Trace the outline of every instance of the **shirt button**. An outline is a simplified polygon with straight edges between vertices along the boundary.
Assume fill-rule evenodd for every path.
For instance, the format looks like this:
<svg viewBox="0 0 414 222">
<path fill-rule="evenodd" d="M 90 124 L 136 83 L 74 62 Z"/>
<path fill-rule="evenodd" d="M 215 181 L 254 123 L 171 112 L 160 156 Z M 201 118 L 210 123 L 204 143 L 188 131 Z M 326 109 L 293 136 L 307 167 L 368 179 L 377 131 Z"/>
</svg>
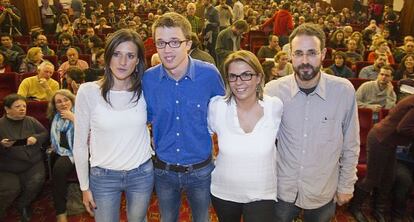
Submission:
<svg viewBox="0 0 414 222">
<path fill-rule="evenodd" d="M 302 166 L 300 166 L 301 171 L 304 167 Z"/>
<path fill-rule="evenodd" d="M 177 103 L 175 104 L 179 104 L 179 101 L 178 100 L 174 101 Z"/>
<path fill-rule="evenodd" d="M 197 104 L 197 108 L 200 108 L 200 104 Z"/>
<path fill-rule="evenodd" d="M 186 81 L 188 78 L 189 77 L 185 77 Z"/>
<path fill-rule="evenodd" d="M 308 117 L 305 117 L 305 120 L 308 120 Z"/>
<path fill-rule="evenodd" d="M 180 149 L 176 149 L 177 152 L 180 152 Z M 178 163 L 177 165 L 179 165 Z"/>
<path fill-rule="evenodd" d="M 181 133 L 176 133 L 177 136 L 181 135 L 179 134 Z"/>
<path fill-rule="evenodd" d="M 177 86 L 180 84 L 177 82 L 174 84 Z"/>
<path fill-rule="evenodd" d="M 305 154 L 307 152 L 304 150 L 302 150 L 302 153 Z"/>
<path fill-rule="evenodd" d="M 176 118 L 176 120 L 179 120 L 180 119 L 178 115 Z"/>
<path fill-rule="evenodd" d="M 307 134 L 304 134 L 304 137 L 307 137 Z"/>
</svg>

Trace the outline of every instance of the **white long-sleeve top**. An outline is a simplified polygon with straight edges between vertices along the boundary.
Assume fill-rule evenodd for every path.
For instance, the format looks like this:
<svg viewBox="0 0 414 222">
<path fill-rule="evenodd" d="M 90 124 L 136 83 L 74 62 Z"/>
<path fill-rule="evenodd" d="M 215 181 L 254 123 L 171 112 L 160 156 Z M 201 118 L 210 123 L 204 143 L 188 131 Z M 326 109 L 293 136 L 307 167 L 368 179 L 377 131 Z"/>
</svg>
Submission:
<svg viewBox="0 0 414 222">
<path fill-rule="evenodd" d="M 209 106 L 208 119 L 209 127 L 211 131 L 217 133 L 218 138 L 219 152 L 215 164 L 215 168 L 212 174 L 211 193 L 218 198 L 234 202 L 245 203 L 261 200 L 277 200 L 277 166 L 275 141 L 281 119 L 283 104 L 277 97 L 273 97 L 264 96 L 263 101 L 258 101 L 264 110 L 264 115 L 256 124 L 252 132 L 248 133 L 244 132 L 239 123 L 236 104 L 234 100 L 229 103 L 226 102 L 222 96 L 217 96 L 211 99 Z"/>
<path fill-rule="evenodd" d="M 81 85 L 76 97 L 75 114 L 74 158 L 78 177 L 82 191 L 89 189 L 89 177 L 88 156 L 91 167 L 98 167 L 115 170 L 130 170 L 136 168 L 148 160 L 151 156 L 150 138 L 148 129 L 146 124 L 147 120 L 146 104 L 142 93 L 138 103 L 132 101 L 133 92 L 123 91 L 110 91 L 109 96 L 112 106 L 105 101 L 101 95 L 100 86 L 95 82 L 90 82 Z"/>
</svg>

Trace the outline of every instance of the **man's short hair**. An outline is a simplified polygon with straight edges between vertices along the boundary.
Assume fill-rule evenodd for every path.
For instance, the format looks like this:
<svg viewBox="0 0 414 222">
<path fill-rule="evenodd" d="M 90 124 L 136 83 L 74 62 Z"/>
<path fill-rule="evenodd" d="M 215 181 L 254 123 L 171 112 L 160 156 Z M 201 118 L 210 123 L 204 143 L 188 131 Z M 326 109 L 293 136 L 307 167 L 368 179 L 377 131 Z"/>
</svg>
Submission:
<svg viewBox="0 0 414 222">
<path fill-rule="evenodd" d="M 320 48 L 321 50 L 325 48 L 325 44 L 326 38 L 325 34 L 321 28 L 318 25 L 310 23 L 306 23 L 302 24 L 295 29 L 293 31 L 289 37 L 289 41 L 291 45 L 293 39 L 297 36 L 303 35 L 312 36 L 316 36 L 320 41 Z"/>
<path fill-rule="evenodd" d="M 268 38 L 268 42 L 271 42 L 274 36 L 276 36 L 279 40 L 278 36 L 271 34 L 270 34 Z"/>
<path fill-rule="evenodd" d="M 177 27 L 181 29 L 186 39 L 189 40 L 191 39 L 191 30 L 192 32 L 191 23 L 188 21 L 189 20 L 180 14 L 173 12 L 169 12 L 162 15 L 156 20 L 152 26 L 152 35 L 154 39 L 156 39 L 155 32 L 156 28 L 162 27 L 166 27 L 170 28 Z"/>
<path fill-rule="evenodd" d="M 249 25 L 248 24 L 245 20 L 238 20 L 233 23 L 233 27 L 235 27 L 235 28 L 244 32 L 247 32 L 248 30 Z"/>
<path fill-rule="evenodd" d="M 53 68 L 54 69 L 55 68 L 53 64 L 50 62 L 46 60 L 44 61 L 38 66 L 38 70 L 41 70 L 47 66 L 49 66 Z"/>
<path fill-rule="evenodd" d="M 392 75 L 394 72 L 394 68 L 393 70 L 392 66 L 388 65 L 385 65 L 380 68 L 381 69 L 390 70 Z"/>
<path fill-rule="evenodd" d="M 8 33 L 1 33 L 0 36 L 0 38 L 4 37 L 8 37 L 12 40 L 13 40 L 12 36 Z"/>
</svg>

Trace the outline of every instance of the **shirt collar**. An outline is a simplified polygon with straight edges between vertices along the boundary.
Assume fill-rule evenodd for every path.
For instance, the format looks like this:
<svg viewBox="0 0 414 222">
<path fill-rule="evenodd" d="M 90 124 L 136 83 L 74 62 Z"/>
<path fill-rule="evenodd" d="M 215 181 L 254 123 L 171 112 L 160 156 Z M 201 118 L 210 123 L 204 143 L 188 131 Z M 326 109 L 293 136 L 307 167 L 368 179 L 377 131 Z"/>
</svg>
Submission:
<svg viewBox="0 0 414 222">
<path fill-rule="evenodd" d="M 194 64 L 194 60 L 188 55 L 189 61 L 189 65 L 188 63 L 186 74 L 182 76 L 180 80 L 186 77 L 190 78 L 189 79 L 194 81 L 196 73 L 195 70 Z M 161 68 L 160 70 L 159 81 L 160 81 L 164 78 L 170 78 L 167 71 L 162 64 L 160 64 Z"/>
<path fill-rule="evenodd" d="M 326 84 L 327 74 L 326 74 L 321 71 L 320 79 L 316 88 L 310 95 L 316 94 L 321 98 L 324 100 L 326 100 Z M 292 98 L 296 95 L 301 92 L 297 83 L 296 80 L 295 73 L 294 75 L 293 73 L 292 78 L 290 78 L 290 82 L 291 88 L 290 86 L 291 92 L 291 96 Z"/>
</svg>

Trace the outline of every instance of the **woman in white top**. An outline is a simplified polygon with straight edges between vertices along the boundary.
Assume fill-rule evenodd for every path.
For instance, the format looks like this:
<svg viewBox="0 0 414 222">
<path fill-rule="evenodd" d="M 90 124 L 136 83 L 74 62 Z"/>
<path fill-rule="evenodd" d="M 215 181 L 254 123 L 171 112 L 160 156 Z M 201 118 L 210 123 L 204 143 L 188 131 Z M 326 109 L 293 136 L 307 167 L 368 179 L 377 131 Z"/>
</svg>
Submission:
<svg viewBox="0 0 414 222">
<path fill-rule="evenodd" d="M 239 222 L 242 216 L 244 222 L 274 221 L 274 205 L 277 198 L 276 152 L 275 141 L 281 119 L 283 105 L 280 99 L 263 95 L 264 79 L 263 71 L 259 61 L 253 53 L 244 50 L 235 52 L 228 56 L 224 64 L 224 73 L 227 92 L 225 96 L 218 96 L 211 99 L 209 106 L 208 121 L 210 130 L 218 135 L 219 152 L 215 162 L 216 166 L 212 173 L 211 192 L 213 205 L 220 221 L 235 221 Z"/>
<path fill-rule="evenodd" d="M 105 49 L 105 72 L 102 80 L 82 84 L 78 90 L 75 119 L 74 156 L 77 173 L 83 195 L 83 202 L 88 212 L 95 216 L 95 220 L 99 222 L 104 221 L 112 222 L 119 221 L 121 193 L 125 192 L 127 204 L 127 213 L 128 221 L 145 221 L 148 206 L 154 182 L 153 167 L 151 160 L 150 138 L 146 123 L 147 118 L 145 101 L 141 92 L 141 78 L 145 70 L 144 49 L 143 44 L 137 33 L 130 30 L 122 29 L 112 34 L 107 41 Z"/>
</svg>

